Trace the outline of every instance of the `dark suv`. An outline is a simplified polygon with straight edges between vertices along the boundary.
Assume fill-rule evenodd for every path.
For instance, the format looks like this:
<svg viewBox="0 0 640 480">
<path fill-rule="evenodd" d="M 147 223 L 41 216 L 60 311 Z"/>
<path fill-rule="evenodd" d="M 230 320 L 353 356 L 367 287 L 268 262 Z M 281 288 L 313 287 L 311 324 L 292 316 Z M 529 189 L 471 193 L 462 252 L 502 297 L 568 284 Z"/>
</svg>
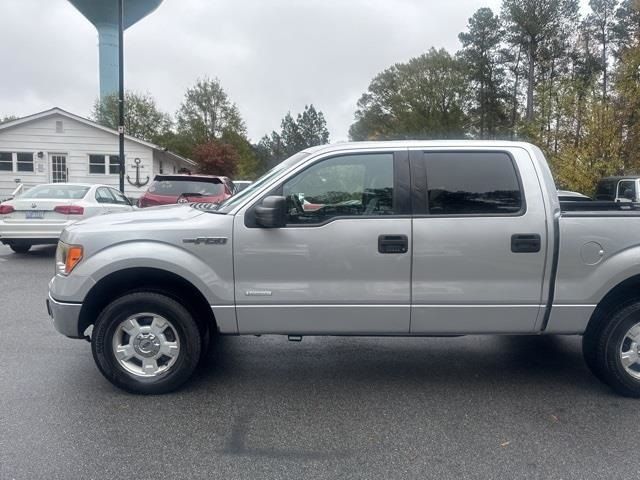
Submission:
<svg viewBox="0 0 640 480">
<path fill-rule="evenodd" d="M 202 202 L 209 203 L 219 203 L 232 196 L 235 187 L 229 178 L 220 176 L 202 175 L 175 174 L 173 175 L 156 175 L 153 181 L 138 202 L 140 208 L 162 205 L 180 203 Z"/>
</svg>

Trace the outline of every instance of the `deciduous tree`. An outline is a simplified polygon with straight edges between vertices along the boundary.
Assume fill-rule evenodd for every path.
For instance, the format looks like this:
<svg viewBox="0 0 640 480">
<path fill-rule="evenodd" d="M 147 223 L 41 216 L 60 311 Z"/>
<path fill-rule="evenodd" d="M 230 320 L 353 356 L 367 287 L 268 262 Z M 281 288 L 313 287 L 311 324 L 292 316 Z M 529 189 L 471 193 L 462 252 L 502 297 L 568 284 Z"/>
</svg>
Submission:
<svg viewBox="0 0 640 480">
<path fill-rule="evenodd" d="M 220 139 L 225 132 L 232 132 L 242 135 L 246 135 L 246 128 L 236 104 L 232 102 L 218 80 L 205 77 L 197 81 L 195 85 L 187 89 L 184 99 L 176 115 L 178 132 L 191 140 L 194 145 L 206 143 Z"/>
<path fill-rule="evenodd" d="M 125 94 L 125 133 L 139 139 L 155 143 L 157 139 L 170 130 L 172 124 L 170 116 L 159 109 L 154 98 L 148 93 L 143 93 L 128 91 Z M 119 125 L 119 97 L 115 94 L 95 102 L 92 113 L 92 119 L 98 123 L 113 129 L 117 129 Z"/>
<path fill-rule="evenodd" d="M 233 146 L 216 140 L 195 146 L 193 150 L 193 158 L 198 165 L 198 172 L 203 174 L 218 175 L 232 177 L 236 172 L 239 160 L 239 155 Z"/>
<path fill-rule="evenodd" d="M 350 137 L 355 140 L 371 140 L 417 138 L 427 139 L 434 138 L 459 138 L 465 136 L 467 129 L 467 117 L 464 110 L 469 88 L 463 61 L 451 56 L 445 49 L 437 50 L 433 48 L 428 52 L 403 64 L 396 64 L 376 76 L 358 102 L 358 108 L 355 115 L 356 120 L 350 129 Z"/>
</svg>

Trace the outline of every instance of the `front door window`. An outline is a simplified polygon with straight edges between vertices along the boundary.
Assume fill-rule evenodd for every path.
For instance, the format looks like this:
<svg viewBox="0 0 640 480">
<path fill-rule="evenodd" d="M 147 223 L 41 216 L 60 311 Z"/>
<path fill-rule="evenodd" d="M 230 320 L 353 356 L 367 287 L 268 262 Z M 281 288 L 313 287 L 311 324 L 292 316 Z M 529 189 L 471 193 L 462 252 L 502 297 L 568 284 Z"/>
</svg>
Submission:
<svg viewBox="0 0 640 480">
<path fill-rule="evenodd" d="M 288 224 L 320 224 L 337 217 L 352 217 L 394 215 L 394 166 L 392 153 L 382 153 L 380 154 L 370 154 L 348 155 L 331 158 L 313 165 L 285 183 L 283 187 L 283 195 L 287 198 Z"/>
<path fill-rule="evenodd" d="M 63 183 L 67 182 L 67 176 L 66 155 L 60 154 L 51 154 L 51 161 L 52 183 Z"/>
</svg>

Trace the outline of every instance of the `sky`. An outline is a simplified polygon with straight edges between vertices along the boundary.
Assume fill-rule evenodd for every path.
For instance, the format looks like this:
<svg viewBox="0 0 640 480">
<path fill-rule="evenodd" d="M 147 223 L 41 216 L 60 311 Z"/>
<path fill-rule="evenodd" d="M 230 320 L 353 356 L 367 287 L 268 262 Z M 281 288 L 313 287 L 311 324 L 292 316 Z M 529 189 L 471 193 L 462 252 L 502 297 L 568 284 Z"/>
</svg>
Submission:
<svg viewBox="0 0 640 480">
<path fill-rule="evenodd" d="M 178 109 L 187 88 L 203 77 L 218 78 L 232 101 L 236 103 L 246 123 L 250 139 L 256 142 L 265 134 L 278 129 L 282 118 L 289 110 L 295 115 L 311 102 L 325 114 L 332 142 L 347 140 L 358 100 L 376 74 L 395 63 L 406 61 L 425 52 L 431 47 L 443 47 L 454 53 L 459 47 L 458 33 L 464 30 L 469 17 L 479 8 L 487 6 L 499 13 L 500 0 L 165 0 L 155 12 L 125 32 L 125 85 L 127 89 L 151 94 L 162 110 L 172 114 Z M 93 26 L 66 0 L 0 0 L 0 62 L 3 74 L 0 78 L 0 116 L 11 115 L 24 116 L 56 106 L 88 117 L 99 91 L 97 34 Z"/>
</svg>

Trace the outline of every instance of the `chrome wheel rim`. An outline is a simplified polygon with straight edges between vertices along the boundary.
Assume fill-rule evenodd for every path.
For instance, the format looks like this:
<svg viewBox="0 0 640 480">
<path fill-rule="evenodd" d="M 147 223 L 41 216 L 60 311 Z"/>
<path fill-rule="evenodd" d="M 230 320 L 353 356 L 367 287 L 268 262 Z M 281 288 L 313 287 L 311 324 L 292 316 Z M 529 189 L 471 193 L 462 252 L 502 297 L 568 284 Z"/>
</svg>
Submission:
<svg viewBox="0 0 640 480">
<path fill-rule="evenodd" d="M 129 373 L 139 377 L 155 377 L 169 370 L 178 359 L 180 352 L 180 342 L 176 329 L 170 321 L 160 315 L 145 312 L 132 315 L 118 325 L 113 336 L 112 345 L 113 353 L 118 364 Z"/>
<path fill-rule="evenodd" d="M 640 323 L 637 323 L 629 329 L 623 338 L 620 350 L 620 359 L 625 371 L 635 379 L 640 380 Z"/>
</svg>

